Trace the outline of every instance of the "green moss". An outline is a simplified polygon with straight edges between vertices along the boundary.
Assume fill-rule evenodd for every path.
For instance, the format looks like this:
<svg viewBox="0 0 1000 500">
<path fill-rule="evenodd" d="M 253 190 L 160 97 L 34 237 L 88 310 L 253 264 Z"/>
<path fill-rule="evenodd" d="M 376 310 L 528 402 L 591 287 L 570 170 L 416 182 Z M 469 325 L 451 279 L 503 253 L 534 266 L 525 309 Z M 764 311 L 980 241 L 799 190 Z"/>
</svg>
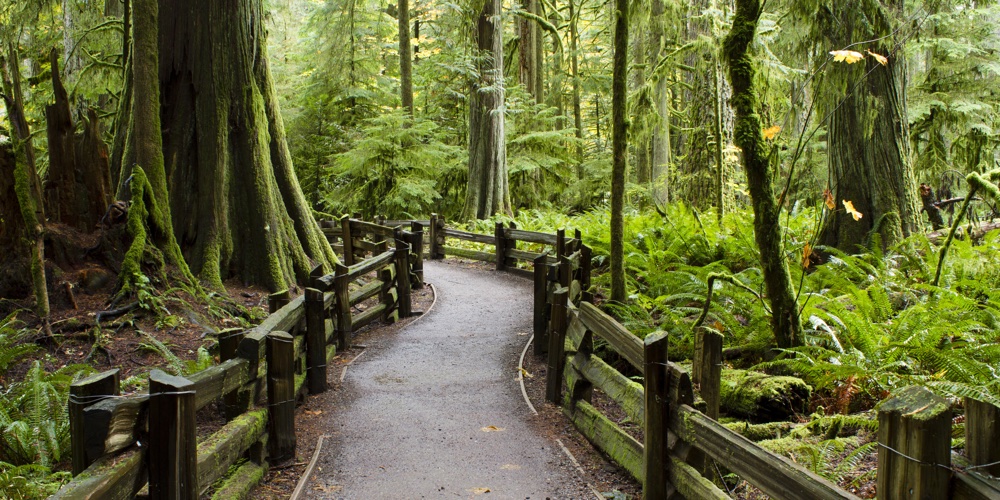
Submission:
<svg viewBox="0 0 1000 500">
<path fill-rule="evenodd" d="M 724 370 L 721 385 L 721 406 L 726 413 L 747 418 L 756 422 L 766 422 L 784 420 L 793 414 L 803 412 L 811 394 L 811 387 L 799 378 L 784 376 L 773 376 L 758 372 L 739 370 Z"/>
</svg>

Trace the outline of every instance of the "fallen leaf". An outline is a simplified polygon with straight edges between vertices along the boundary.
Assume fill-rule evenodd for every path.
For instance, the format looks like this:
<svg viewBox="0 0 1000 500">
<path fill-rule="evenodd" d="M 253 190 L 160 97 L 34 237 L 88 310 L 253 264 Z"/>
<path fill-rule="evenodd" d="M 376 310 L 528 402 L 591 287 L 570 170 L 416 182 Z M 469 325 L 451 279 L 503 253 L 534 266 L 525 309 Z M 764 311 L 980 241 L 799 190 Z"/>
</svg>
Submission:
<svg viewBox="0 0 1000 500">
<path fill-rule="evenodd" d="M 322 414 L 324 412 L 321 410 L 314 410 L 316 411 L 310 410 L 305 410 L 305 413 L 308 415 L 313 415 L 313 416 Z"/>
<path fill-rule="evenodd" d="M 479 488 L 475 488 L 468 490 L 474 494 L 478 495 L 486 493 L 490 493 L 492 491 L 488 488 L 483 487 Z"/>
<path fill-rule="evenodd" d="M 781 126 L 775 125 L 762 131 L 763 137 L 767 140 L 773 140 L 776 136 L 782 129 Z"/>
<path fill-rule="evenodd" d="M 833 194 L 829 188 L 825 188 L 823 194 L 824 202 L 829 210 L 835 210 L 836 206 L 835 203 L 835 199 Z"/>
<path fill-rule="evenodd" d="M 863 216 L 863 214 L 856 210 L 853 205 L 852 201 L 842 200 L 842 202 L 848 214 L 850 214 L 854 219 L 856 221 L 860 220 Z"/>
<path fill-rule="evenodd" d="M 527 336 L 530 334 L 527 332 L 518 332 L 517 335 L 520 336 Z"/>
<path fill-rule="evenodd" d="M 888 65 L 888 58 L 885 56 L 875 53 L 870 50 L 867 50 L 867 53 L 877 60 L 877 62 L 884 66 Z"/>
<path fill-rule="evenodd" d="M 533 378 L 533 375 L 525 369 L 524 368 L 520 368 L 520 372 L 522 377 L 529 378 Z"/>
<path fill-rule="evenodd" d="M 859 52 L 848 50 L 836 50 L 829 53 L 834 56 L 834 62 L 845 62 L 848 64 L 852 64 L 857 62 L 863 60 L 865 56 Z"/>
<path fill-rule="evenodd" d="M 489 426 L 483 427 L 481 430 L 484 432 L 497 432 L 504 431 L 504 429 L 491 425 Z"/>
</svg>

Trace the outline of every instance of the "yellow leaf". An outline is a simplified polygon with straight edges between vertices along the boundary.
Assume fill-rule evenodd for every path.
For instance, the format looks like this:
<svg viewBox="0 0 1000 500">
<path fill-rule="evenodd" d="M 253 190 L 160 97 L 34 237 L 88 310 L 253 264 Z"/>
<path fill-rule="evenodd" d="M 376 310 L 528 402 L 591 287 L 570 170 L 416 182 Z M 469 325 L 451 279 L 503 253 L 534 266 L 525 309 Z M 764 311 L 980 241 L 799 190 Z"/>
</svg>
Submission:
<svg viewBox="0 0 1000 500">
<path fill-rule="evenodd" d="M 829 188 L 825 188 L 823 194 L 824 202 L 829 210 L 835 210 L 836 206 L 835 201 L 833 194 Z"/>
<path fill-rule="evenodd" d="M 783 129 L 779 126 L 775 125 L 762 131 L 763 137 L 767 140 L 771 140 Z"/>
<path fill-rule="evenodd" d="M 533 378 L 533 375 L 525 369 L 524 368 L 520 368 L 520 372 L 522 377 L 525 378 Z"/>
<path fill-rule="evenodd" d="M 811 245 L 807 242 L 803 249 L 803 253 L 802 266 L 804 269 L 808 269 L 811 263 L 812 249 Z"/>
<path fill-rule="evenodd" d="M 885 56 L 875 53 L 870 50 L 867 50 L 867 53 L 877 60 L 877 62 L 884 66 L 886 66 L 888 62 L 888 58 Z"/>
<path fill-rule="evenodd" d="M 488 488 L 482 487 L 480 488 L 474 488 L 469 490 L 472 494 L 478 495 L 486 493 L 490 493 L 492 491 Z"/>
<path fill-rule="evenodd" d="M 853 205 L 852 201 L 842 200 L 844 206 L 847 213 L 851 215 L 854 219 L 856 221 L 860 220 L 863 216 L 863 214 L 856 210 Z"/>
<path fill-rule="evenodd" d="M 848 50 L 836 50 L 829 53 L 834 56 L 834 62 L 845 62 L 849 64 L 852 64 L 857 62 L 863 60 L 865 56 L 859 52 Z"/>
<path fill-rule="evenodd" d="M 501 428 L 495 426 L 491 425 L 489 426 L 483 427 L 481 430 L 484 432 L 499 432 L 504 430 L 505 429 Z"/>
</svg>

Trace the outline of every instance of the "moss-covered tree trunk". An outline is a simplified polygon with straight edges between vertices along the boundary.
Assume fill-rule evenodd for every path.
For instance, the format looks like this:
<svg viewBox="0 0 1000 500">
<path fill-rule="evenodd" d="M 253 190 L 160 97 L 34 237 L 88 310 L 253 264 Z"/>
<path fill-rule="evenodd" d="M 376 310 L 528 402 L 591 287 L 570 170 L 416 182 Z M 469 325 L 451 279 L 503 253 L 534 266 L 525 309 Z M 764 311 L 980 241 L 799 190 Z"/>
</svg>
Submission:
<svg viewBox="0 0 1000 500">
<path fill-rule="evenodd" d="M 831 211 L 828 215 L 820 241 L 847 251 L 855 251 L 876 227 L 884 245 L 891 245 L 921 228 L 919 197 L 909 157 L 909 131 L 906 107 L 906 67 L 903 51 L 893 51 L 899 38 L 908 35 L 895 31 L 897 10 L 902 8 L 902 0 L 884 0 L 853 7 L 836 3 L 827 16 L 820 16 L 827 42 L 838 48 L 864 40 L 875 40 L 864 48 L 889 57 L 885 66 L 870 56 L 863 63 L 839 66 L 825 91 L 826 106 L 834 106 L 828 128 L 831 183 L 838 205 L 843 200 L 852 201 L 854 208 L 864 216 L 858 221 L 843 209 Z"/>
<path fill-rule="evenodd" d="M 410 17 L 409 12 L 409 0 L 398 0 L 398 27 L 400 70 L 400 83 L 401 105 L 412 117 L 414 114 L 413 92 L 412 75 L 412 51 L 409 21 Z"/>
<path fill-rule="evenodd" d="M 479 14 L 475 36 L 478 50 L 478 78 L 471 83 L 469 104 L 469 178 L 463 215 L 465 219 L 486 218 L 498 213 L 512 213 L 511 207 L 506 159 L 504 106 L 505 98 L 503 71 L 503 55 L 501 13 L 501 0 L 485 0 Z"/>
<path fill-rule="evenodd" d="M 732 28 L 724 43 L 724 51 L 733 92 L 732 103 L 735 113 L 735 142 L 742 150 L 742 161 L 747 177 L 754 213 L 754 229 L 767 296 L 770 300 L 772 312 L 771 324 L 778 347 L 788 347 L 802 344 L 802 329 L 787 263 L 782 248 L 782 227 L 780 221 L 780 209 L 775 199 L 772 180 L 774 173 L 771 168 L 762 133 L 761 119 L 758 113 L 759 99 L 755 83 L 757 68 L 749 49 L 754 39 L 762 8 L 759 0 L 737 0 Z"/>
<path fill-rule="evenodd" d="M 579 31 L 578 27 L 579 15 L 578 0 L 569 0 L 570 53 L 571 61 L 572 79 L 573 109 L 576 144 L 575 158 L 578 178 L 583 179 L 583 160 L 584 156 L 583 143 L 583 126 L 581 92 L 581 80 L 579 70 Z"/>
<path fill-rule="evenodd" d="M 521 17 L 518 22 L 519 42 L 518 47 L 519 51 L 518 68 L 519 81 L 531 96 L 535 98 L 536 102 L 541 102 L 542 95 L 536 87 L 536 73 L 539 54 L 536 50 L 536 39 L 540 34 L 536 22 L 526 17 Z M 529 14 L 539 15 L 538 0 L 521 0 L 521 9 Z"/>
<path fill-rule="evenodd" d="M 313 263 L 328 264 L 337 261 L 333 251 L 319 230 L 294 172 L 267 58 L 262 0 L 224 0 L 208 2 L 201 0 L 161 1 L 158 42 L 165 168 L 175 235 L 193 272 L 211 286 L 219 287 L 224 279 L 234 276 L 246 283 L 262 284 L 273 290 L 285 288 L 294 278 L 305 279 Z"/>
<path fill-rule="evenodd" d="M 611 297 L 613 301 L 624 302 L 626 295 L 624 261 L 624 197 L 627 161 L 627 133 L 628 129 L 627 108 L 627 90 L 626 85 L 627 75 L 629 26 L 628 25 L 628 0 L 615 0 L 615 19 L 612 93 L 612 112 L 613 116 L 612 149 L 613 159 L 611 184 L 612 188 L 610 229 Z"/>
</svg>

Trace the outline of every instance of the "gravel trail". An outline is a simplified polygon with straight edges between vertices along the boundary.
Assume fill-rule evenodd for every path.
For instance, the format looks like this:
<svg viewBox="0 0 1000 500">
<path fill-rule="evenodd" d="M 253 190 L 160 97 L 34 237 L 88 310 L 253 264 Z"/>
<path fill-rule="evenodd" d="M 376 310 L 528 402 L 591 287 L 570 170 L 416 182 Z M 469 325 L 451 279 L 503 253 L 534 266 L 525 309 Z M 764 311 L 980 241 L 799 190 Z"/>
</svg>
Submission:
<svg viewBox="0 0 1000 500">
<path fill-rule="evenodd" d="M 534 499 L 594 498 L 593 494 L 555 442 L 539 433 L 532 424 L 533 415 L 523 400 L 517 378 L 517 359 L 531 331 L 531 283 L 502 273 L 463 267 L 459 264 L 425 261 L 425 278 L 436 287 L 437 301 L 432 312 L 396 334 L 369 340 L 366 352 L 348 369 L 340 405 L 327 411 L 327 440 L 305 496 L 309 498 L 380 499 L 455 498 Z"/>
</svg>

